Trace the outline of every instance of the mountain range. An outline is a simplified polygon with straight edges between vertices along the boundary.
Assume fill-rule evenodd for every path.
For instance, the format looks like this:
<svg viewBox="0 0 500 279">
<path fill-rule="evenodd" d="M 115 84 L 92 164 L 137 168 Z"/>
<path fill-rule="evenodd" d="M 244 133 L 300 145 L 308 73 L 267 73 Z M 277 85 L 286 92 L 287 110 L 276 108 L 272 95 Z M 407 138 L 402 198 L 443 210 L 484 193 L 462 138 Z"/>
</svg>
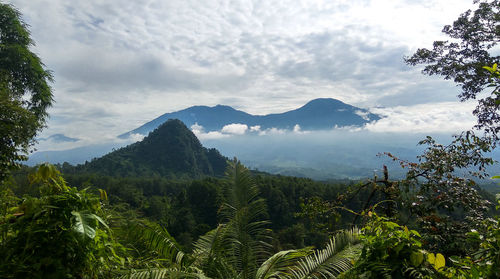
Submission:
<svg viewBox="0 0 500 279">
<path fill-rule="evenodd" d="M 273 128 L 292 130 L 298 124 L 302 130 L 316 130 L 316 133 L 286 133 L 281 136 L 271 134 L 249 133 L 244 136 L 204 140 L 203 145 L 215 148 L 225 155 L 231 157 L 236 156 L 249 166 L 276 173 L 286 173 L 293 170 L 296 175 L 318 178 L 339 177 L 350 177 L 355 172 L 370 174 L 375 164 L 364 155 L 388 150 L 379 145 L 391 145 L 392 139 L 381 140 L 379 144 L 374 144 L 372 136 L 361 135 L 357 136 L 342 130 L 331 130 L 335 126 L 359 126 L 380 119 L 379 115 L 372 114 L 365 110 L 334 99 L 315 99 L 300 108 L 283 113 L 264 115 L 253 115 L 226 106 L 218 105 L 213 107 L 203 106 L 196 106 L 175 112 L 165 114 L 129 132 L 120 135 L 124 140 L 91 145 L 61 151 L 41 151 L 31 154 L 27 164 L 34 165 L 42 162 L 80 164 L 79 168 L 85 171 L 105 174 L 136 175 L 184 175 L 195 176 L 215 174 L 220 175 L 224 170 L 221 157 L 218 151 L 202 147 L 197 138 L 188 128 L 195 124 L 201 125 L 206 132 L 220 130 L 226 125 L 237 123 L 253 126 L 260 125 L 262 130 Z M 181 169 L 190 171 L 168 170 L 173 166 L 161 167 L 173 158 L 180 158 L 178 153 L 191 149 L 194 155 L 188 155 L 189 159 L 178 160 Z M 132 139 L 131 134 L 149 135 L 144 140 L 120 149 Z M 182 121 L 167 121 L 175 117 Z M 146 146 L 153 143 L 153 149 Z M 326 164 L 334 161 L 336 165 Z M 354 158 L 354 154 L 358 154 L 359 158 Z M 319 165 L 311 163 L 320 161 Z M 161 127 L 164 123 L 169 125 Z M 172 135 L 173 139 L 167 140 Z"/>
<path fill-rule="evenodd" d="M 370 113 L 368 110 L 356 107 L 331 98 L 322 98 L 312 100 L 300 108 L 282 113 L 263 115 L 253 115 L 233 108 L 229 106 L 219 105 L 213 107 L 203 106 L 193 106 L 176 112 L 166 113 L 147 123 L 133 130 L 120 135 L 119 138 L 127 138 L 133 134 L 139 134 L 146 135 L 150 132 L 169 119 L 180 119 L 188 128 L 195 124 L 202 126 L 205 131 L 216 131 L 221 130 L 224 126 L 235 123 L 244 124 L 250 127 L 255 126 L 259 126 L 263 130 L 273 128 L 291 130 L 298 124 L 302 130 L 329 130 L 336 126 L 340 127 L 345 126 L 361 126 L 372 121 L 380 119 L 378 115 Z"/>
</svg>

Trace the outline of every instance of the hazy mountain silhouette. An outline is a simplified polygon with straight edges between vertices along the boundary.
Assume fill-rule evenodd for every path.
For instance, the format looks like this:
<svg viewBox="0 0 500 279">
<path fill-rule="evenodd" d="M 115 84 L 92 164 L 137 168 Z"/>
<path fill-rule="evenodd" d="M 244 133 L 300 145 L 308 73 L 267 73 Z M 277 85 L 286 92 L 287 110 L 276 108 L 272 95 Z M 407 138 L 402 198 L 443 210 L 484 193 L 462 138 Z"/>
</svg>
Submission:
<svg viewBox="0 0 500 279">
<path fill-rule="evenodd" d="M 63 134 L 54 134 L 46 138 L 39 138 L 36 140 L 41 141 L 52 141 L 56 143 L 67 142 L 76 142 L 80 140 L 81 139 L 68 137 Z"/>
<path fill-rule="evenodd" d="M 366 110 L 346 104 L 338 100 L 329 98 L 314 99 L 298 109 L 282 113 L 263 115 L 252 115 L 242 111 L 237 110 L 229 106 L 218 105 L 213 107 L 203 106 L 195 106 L 179 111 L 164 114 L 157 118 L 133 130 L 118 136 L 121 138 L 126 138 L 133 134 L 140 134 L 145 135 L 169 119 L 180 119 L 188 128 L 195 124 L 201 125 L 207 131 L 216 131 L 221 129 L 226 125 L 234 123 L 239 123 L 254 126 L 259 125 L 262 129 L 275 128 L 292 130 L 297 123 L 304 130 L 324 130 L 331 129 L 336 126 L 361 126 L 372 121 L 380 119 L 378 115 L 370 113 Z"/>
</svg>

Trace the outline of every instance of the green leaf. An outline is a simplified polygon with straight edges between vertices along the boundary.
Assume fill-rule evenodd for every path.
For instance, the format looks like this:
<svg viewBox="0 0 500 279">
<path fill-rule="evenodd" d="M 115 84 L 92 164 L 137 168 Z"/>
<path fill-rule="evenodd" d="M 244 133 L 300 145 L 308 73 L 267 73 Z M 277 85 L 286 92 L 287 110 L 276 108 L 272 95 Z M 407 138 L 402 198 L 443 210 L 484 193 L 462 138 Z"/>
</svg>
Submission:
<svg viewBox="0 0 500 279">
<path fill-rule="evenodd" d="M 92 239 L 96 236 L 96 229 L 99 217 L 92 213 L 86 212 L 73 211 L 71 212 L 75 219 L 75 223 L 73 225 L 73 230 L 83 235 Z"/>
<path fill-rule="evenodd" d="M 434 266 L 436 259 L 434 253 L 429 253 L 427 256 L 427 260 L 430 264 Z"/>
<path fill-rule="evenodd" d="M 414 252 L 413 251 L 411 255 L 410 256 L 410 261 L 413 266 L 417 267 L 423 262 L 424 256 L 422 252 L 418 251 Z"/>
<path fill-rule="evenodd" d="M 445 265 L 445 259 L 443 255 L 439 253 L 437 253 L 435 258 L 435 262 L 434 267 L 437 269 L 435 270 L 439 270 L 439 269 L 444 267 Z"/>
</svg>

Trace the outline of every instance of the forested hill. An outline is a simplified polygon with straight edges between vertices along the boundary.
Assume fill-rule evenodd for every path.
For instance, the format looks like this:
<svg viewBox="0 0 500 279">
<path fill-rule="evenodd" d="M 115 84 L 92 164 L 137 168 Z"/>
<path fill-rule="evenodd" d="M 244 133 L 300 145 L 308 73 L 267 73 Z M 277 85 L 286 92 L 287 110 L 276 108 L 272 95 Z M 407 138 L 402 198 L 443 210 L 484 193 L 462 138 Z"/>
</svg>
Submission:
<svg viewBox="0 0 500 279">
<path fill-rule="evenodd" d="M 165 177 L 185 177 L 194 178 L 208 175 L 211 176 L 219 176 L 223 175 L 227 164 L 227 158 L 223 157 L 216 149 L 208 149 L 202 146 L 197 138 L 180 120 L 174 119 L 166 122 L 161 125 L 141 141 L 130 145 L 112 152 L 100 158 L 95 159 L 82 165 L 78 165 L 75 169 L 78 172 L 87 172 L 113 176 L 146 176 L 157 175 Z"/>
</svg>

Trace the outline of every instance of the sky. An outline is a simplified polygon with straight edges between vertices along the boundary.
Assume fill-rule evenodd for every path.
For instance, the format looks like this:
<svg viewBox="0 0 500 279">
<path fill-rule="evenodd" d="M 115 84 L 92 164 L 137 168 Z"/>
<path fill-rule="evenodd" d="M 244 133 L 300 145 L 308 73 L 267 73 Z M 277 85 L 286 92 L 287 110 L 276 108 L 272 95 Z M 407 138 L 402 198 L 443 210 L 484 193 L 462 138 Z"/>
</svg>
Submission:
<svg viewBox="0 0 500 279">
<path fill-rule="evenodd" d="M 163 114 L 196 105 L 224 104 L 254 114 L 278 113 L 297 108 L 316 98 L 334 98 L 382 115 L 384 119 L 363 128 L 375 132 L 458 132 L 475 124 L 471 112 L 475 103 L 460 103 L 456 97 L 460 91 L 452 82 L 422 75 L 419 67 L 406 66 L 402 58 L 422 47 L 431 47 L 433 40 L 446 39 L 441 32 L 443 26 L 451 23 L 463 12 L 474 7 L 472 0 L 339 0 L 331 1 L 309 0 L 245 1 L 213 0 L 106 0 L 69 1 L 65 0 L 8 0 L 22 13 L 36 44 L 32 49 L 53 73 L 55 81 L 53 85 L 55 103 L 49 112 L 48 126 L 39 137 L 61 134 L 80 141 L 68 141 L 66 146 L 108 141 Z M 57 148 L 47 143 L 42 149 Z"/>
</svg>

